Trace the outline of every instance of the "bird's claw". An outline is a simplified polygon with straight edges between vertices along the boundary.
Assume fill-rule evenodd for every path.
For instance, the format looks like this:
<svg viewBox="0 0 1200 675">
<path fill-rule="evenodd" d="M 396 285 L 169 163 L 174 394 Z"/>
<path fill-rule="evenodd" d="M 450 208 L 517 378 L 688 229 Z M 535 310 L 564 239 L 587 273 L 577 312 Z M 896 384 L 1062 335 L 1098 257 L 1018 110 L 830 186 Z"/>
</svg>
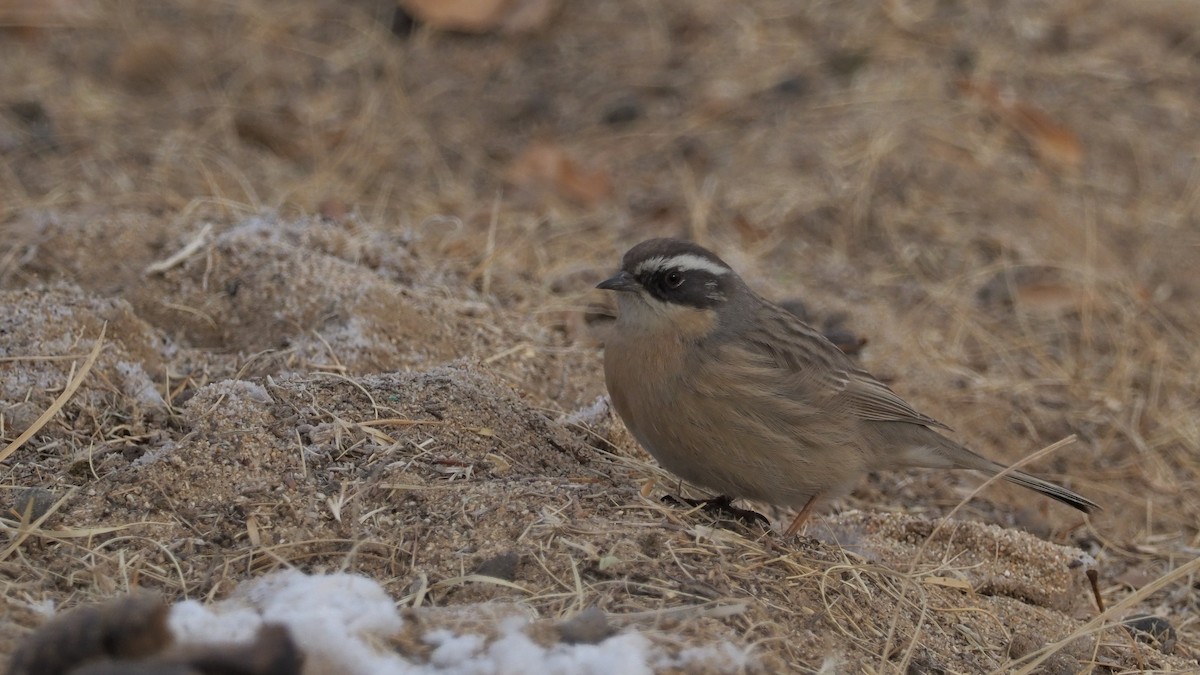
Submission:
<svg viewBox="0 0 1200 675">
<path fill-rule="evenodd" d="M 732 497 L 723 495 L 709 499 L 691 499 L 669 494 L 662 498 L 663 503 L 694 507 L 700 506 L 706 512 L 718 518 L 723 517 L 737 521 L 749 526 L 760 524 L 769 529 L 771 523 L 765 516 L 755 511 L 732 506 Z"/>
</svg>

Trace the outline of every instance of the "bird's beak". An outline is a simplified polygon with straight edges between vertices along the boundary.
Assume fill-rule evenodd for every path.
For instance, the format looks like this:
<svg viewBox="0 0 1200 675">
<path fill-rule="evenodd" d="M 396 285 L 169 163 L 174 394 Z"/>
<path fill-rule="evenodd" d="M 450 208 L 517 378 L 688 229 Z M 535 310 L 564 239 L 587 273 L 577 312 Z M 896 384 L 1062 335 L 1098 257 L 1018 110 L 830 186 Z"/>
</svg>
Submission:
<svg viewBox="0 0 1200 675">
<path fill-rule="evenodd" d="M 627 272 L 623 271 L 616 275 L 599 283 L 596 288 L 604 290 L 608 290 L 620 292 L 636 292 L 639 286 L 634 277 Z"/>
</svg>

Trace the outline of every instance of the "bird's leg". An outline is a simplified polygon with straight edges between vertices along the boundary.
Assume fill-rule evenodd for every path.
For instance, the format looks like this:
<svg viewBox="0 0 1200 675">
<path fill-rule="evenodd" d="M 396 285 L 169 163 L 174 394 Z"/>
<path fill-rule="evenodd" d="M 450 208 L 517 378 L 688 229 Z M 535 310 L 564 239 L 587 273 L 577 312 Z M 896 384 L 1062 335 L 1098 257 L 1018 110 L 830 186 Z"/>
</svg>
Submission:
<svg viewBox="0 0 1200 675">
<path fill-rule="evenodd" d="M 818 493 L 812 496 L 801 509 L 785 532 L 785 537 L 790 537 L 794 535 L 803 528 L 810 516 L 818 499 L 821 495 Z"/>
<path fill-rule="evenodd" d="M 759 523 L 769 527 L 769 520 L 761 514 L 751 510 L 739 508 L 732 506 L 732 497 L 725 495 L 718 496 L 710 499 L 690 499 L 667 494 L 663 499 L 664 502 L 672 502 L 685 504 L 693 507 L 700 506 L 707 512 L 718 517 L 725 516 L 748 525 Z"/>
</svg>

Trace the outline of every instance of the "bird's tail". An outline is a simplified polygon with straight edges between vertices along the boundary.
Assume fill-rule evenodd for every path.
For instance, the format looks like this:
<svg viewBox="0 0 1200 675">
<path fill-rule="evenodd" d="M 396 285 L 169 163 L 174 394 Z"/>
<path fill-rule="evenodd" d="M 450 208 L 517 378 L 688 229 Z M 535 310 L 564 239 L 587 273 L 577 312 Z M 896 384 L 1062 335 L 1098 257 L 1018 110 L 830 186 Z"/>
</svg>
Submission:
<svg viewBox="0 0 1200 675">
<path fill-rule="evenodd" d="M 1059 485 L 1044 480 L 1018 470 L 1012 470 L 1002 476 L 1008 481 L 1035 491 L 1086 513 L 1090 513 L 1100 508 L 1098 504 L 1075 492 Z M 1002 465 L 992 462 L 993 466 L 992 474 L 998 473 L 1007 469 Z"/>
<path fill-rule="evenodd" d="M 979 455 L 943 436 L 936 434 L 943 442 L 935 449 L 935 453 L 940 457 L 945 466 L 956 468 L 977 470 L 991 476 L 1003 473 L 1003 478 L 1008 481 L 1040 493 L 1086 513 L 1090 513 L 1101 508 L 1098 504 L 1069 489 L 1036 477 L 1020 470 L 1012 469 Z"/>
</svg>

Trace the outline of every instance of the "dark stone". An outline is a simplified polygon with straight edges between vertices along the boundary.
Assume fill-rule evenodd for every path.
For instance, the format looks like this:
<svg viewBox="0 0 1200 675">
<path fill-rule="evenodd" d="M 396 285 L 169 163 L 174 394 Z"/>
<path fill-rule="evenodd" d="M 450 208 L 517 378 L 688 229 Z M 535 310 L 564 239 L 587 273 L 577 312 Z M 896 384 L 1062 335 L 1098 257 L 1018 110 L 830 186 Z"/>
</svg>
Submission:
<svg viewBox="0 0 1200 675">
<path fill-rule="evenodd" d="M 475 574 L 510 581 L 515 581 L 519 562 L 519 554 L 509 551 L 488 559 L 479 564 L 475 570 Z"/>
<path fill-rule="evenodd" d="M 570 644 L 597 644 L 605 640 L 616 632 L 614 628 L 608 624 L 606 615 L 603 611 L 593 607 L 589 607 L 573 617 L 558 624 L 558 628 L 561 641 Z"/>
<path fill-rule="evenodd" d="M 1177 640 L 1177 633 L 1169 621 L 1160 617 L 1148 615 L 1137 615 L 1126 620 L 1125 624 L 1137 640 L 1149 643 L 1157 643 L 1160 650 L 1165 654 L 1173 653 Z"/>
<path fill-rule="evenodd" d="M 631 123 L 642 117 L 643 113 L 641 105 L 635 100 L 631 99 L 626 99 L 616 103 L 605 112 L 603 119 L 604 123 L 611 126 L 623 126 Z"/>
</svg>

